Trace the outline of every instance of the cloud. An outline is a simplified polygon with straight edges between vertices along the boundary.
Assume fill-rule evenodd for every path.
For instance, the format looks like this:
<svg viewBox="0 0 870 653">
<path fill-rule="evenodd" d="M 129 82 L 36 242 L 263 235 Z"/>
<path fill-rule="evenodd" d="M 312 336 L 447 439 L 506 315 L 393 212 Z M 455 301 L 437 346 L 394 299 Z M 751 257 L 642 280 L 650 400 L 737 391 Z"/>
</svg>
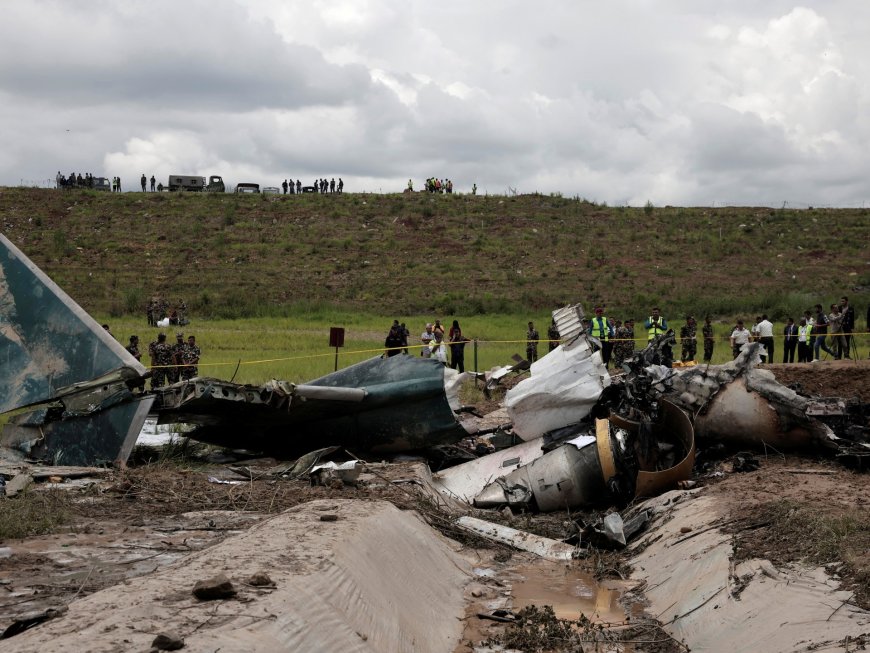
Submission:
<svg viewBox="0 0 870 653">
<path fill-rule="evenodd" d="M 860 204 L 867 196 L 868 164 L 862 148 L 868 137 L 868 47 L 860 26 L 870 9 L 841 0 L 799 6 L 787 1 L 714 3 L 709 0 L 605 3 L 559 0 L 537 6 L 515 0 L 433 4 L 413 0 L 278 0 L 155 2 L 143 5 L 96 0 L 87 7 L 62 0 L 10 4 L 0 27 L 0 121 L 14 126 L 0 155 L 0 184 L 52 177 L 58 168 L 136 179 L 141 174 L 221 174 L 230 181 L 260 181 L 271 186 L 292 175 L 308 183 L 316 177 L 343 176 L 349 190 L 402 189 L 409 178 L 450 177 L 461 190 L 476 182 L 481 189 L 557 192 L 616 203 L 696 204 L 722 200 L 738 203 L 769 203 L 799 196 L 818 205 Z"/>
</svg>

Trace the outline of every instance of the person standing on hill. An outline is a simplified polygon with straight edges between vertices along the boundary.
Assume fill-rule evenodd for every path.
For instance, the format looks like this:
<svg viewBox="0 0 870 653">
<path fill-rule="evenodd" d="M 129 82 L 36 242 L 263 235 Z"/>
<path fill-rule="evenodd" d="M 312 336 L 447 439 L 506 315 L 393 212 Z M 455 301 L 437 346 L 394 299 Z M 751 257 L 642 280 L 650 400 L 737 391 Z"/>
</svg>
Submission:
<svg viewBox="0 0 870 653">
<path fill-rule="evenodd" d="M 652 313 L 646 320 L 644 325 L 648 332 L 648 340 L 651 341 L 658 336 L 667 332 L 668 328 L 667 323 L 664 317 L 660 315 L 660 310 L 657 306 L 652 309 Z"/>
<path fill-rule="evenodd" d="M 145 174 L 143 173 L 140 180 L 142 192 L 146 192 L 147 179 Z"/>
<path fill-rule="evenodd" d="M 705 319 L 705 323 L 702 329 L 704 349 L 704 362 L 710 364 L 712 360 L 715 341 L 714 331 L 711 319 L 711 316 L 707 315 Z"/>
<path fill-rule="evenodd" d="M 151 192 L 155 192 L 155 186 L 156 180 L 153 174 L 150 178 L 150 190 Z"/>
<path fill-rule="evenodd" d="M 791 316 L 787 318 L 787 323 L 783 330 L 784 340 L 784 344 L 783 363 L 794 363 L 795 353 L 798 342 L 798 327 Z"/>
<path fill-rule="evenodd" d="M 529 363 L 534 363 L 538 358 L 538 349 L 539 333 L 534 327 L 533 322 L 529 321 L 528 324 L 528 328 L 526 336 L 526 358 Z"/>
</svg>

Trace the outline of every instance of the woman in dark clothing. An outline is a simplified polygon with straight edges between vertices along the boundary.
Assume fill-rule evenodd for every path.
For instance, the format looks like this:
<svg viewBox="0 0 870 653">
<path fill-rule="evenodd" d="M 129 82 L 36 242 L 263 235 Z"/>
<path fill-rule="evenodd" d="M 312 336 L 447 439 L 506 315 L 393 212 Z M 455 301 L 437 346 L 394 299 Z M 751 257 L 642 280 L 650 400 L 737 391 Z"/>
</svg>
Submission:
<svg viewBox="0 0 870 653">
<path fill-rule="evenodd" d="M 458 321 L 454 320 L 448 334 L 448 340 L 451 352 L 451 368 L 457 370 L 462 374 L 464 371 L 464 351 L 465 343 L 470 341 L 463 336 Z"/>
</svg>

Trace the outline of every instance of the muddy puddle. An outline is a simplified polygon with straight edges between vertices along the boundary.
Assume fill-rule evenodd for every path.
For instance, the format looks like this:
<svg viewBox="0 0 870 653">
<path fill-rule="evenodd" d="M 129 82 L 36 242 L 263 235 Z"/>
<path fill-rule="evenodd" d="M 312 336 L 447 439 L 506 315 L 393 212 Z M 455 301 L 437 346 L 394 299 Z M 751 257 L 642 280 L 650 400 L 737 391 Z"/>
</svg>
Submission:
<svg viewBox="0 0 870 653">
<path fill-rule="evenodd" d="M 618 601 L 624 590 L 617 582 L 609 581 L 600 582 L 574 565 L 567 565 L 539 560 L 511 568 L 510 574 L 511 591 L 513 610 L 519 610 L 530 605 L 550 605 L 558 618 L 577 620 L 581 614 L 594 621 L 601 622 L 621 622 L 624 618 L 624 612 Z"/>
</svg>

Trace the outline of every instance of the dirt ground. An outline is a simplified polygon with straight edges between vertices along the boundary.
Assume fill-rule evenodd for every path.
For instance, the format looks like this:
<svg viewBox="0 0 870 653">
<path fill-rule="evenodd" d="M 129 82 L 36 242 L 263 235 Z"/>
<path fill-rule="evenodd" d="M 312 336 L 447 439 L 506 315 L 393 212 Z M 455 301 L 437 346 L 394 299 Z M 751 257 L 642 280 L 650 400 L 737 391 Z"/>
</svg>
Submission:
<svg viewBox="0 0 870 653">
<path fill-rule="evenodd" d="M 13 500 L 42 516 L 33 533 L 21 539 L 0 539 L 0 629 L 25 614 L 65 603 L 134 577 L 148 574 L 169 562 L 218 543 L 283 510 L 311 500 L 345 498 L 389 501 L 402 509 L 418 510 L 434 526 L 484 558 L 496 554 L 509 561 L 510 552 L 501 553 L 480 540 L 450 529 L 449 521 L 407 485 L 389 482 L 410 476 L 411 463 L 373 463 L 359 486 L 311 486 L 307 480 L 287 480 L 270 476 L 244 480 L 227 466 L 172 460 L 123 470 L 91 484 L 65 483 L 52 487 L 42 485 Z M 854 471 L 818 454 L 750 454 L 759 464 L 758 470 L 737 472 L 733 452 L 697 471 L 695 480 L 720 498 L 727 511 L 722 526 L 732 533 L 738 558 L 763 557 L 780 566 L 803 561 L 827 566 L 854 594 L 854 603 L 870 610 L 870 492 L 866 471 Z M 768 366 L 782 383 L 799 385 L 804 393 L 870 399 L 870 361 Z M 552 537 L 567 537 L 576 529 L 566 514 L 506 516 L 495 512 L 489 518 Z M 626 573 L 618 554 L 592 555 L 584 564 L 588 573 L 617 579 Z M 256 473 L 276 466 L 277 460 L 263 459 L 241 463 Z M 656 650 L 683 650 L 664 641 Z M 504 631 L 497 629 L 477 629 L 481 636 Z M 6 519 L 27 520 L 6 510 Z M 538 615 L 547 624 L 549 615 Z"/>
</svg>

